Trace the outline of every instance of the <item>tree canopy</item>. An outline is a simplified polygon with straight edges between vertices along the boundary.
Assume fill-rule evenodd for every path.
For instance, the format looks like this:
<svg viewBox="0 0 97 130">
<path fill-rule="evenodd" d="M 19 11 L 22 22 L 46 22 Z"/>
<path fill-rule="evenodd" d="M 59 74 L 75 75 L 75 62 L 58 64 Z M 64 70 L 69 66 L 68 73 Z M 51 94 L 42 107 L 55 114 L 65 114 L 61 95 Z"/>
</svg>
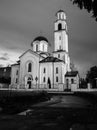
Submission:
<svg viewBox="0 0 97 130">
<path fill-rule="evenodd" d="M 86 78 L 87 82 L 91 83 L 94 87 L 97 87 L 96 85 L 97 75 L 97 66 L 93 66 L 93 68 L 92 66 L 88 72 L 87 71 Z"/>
<path fill-rule="evenodd" d="M 97 0 L 70 0 L 74 3 L 72 4 L 77 4 L 77 6 L 81 9 L 85 9 L 90 13 L 92 13 L 92 17 L 94 17 L 97 22 Z"/>
</svg>

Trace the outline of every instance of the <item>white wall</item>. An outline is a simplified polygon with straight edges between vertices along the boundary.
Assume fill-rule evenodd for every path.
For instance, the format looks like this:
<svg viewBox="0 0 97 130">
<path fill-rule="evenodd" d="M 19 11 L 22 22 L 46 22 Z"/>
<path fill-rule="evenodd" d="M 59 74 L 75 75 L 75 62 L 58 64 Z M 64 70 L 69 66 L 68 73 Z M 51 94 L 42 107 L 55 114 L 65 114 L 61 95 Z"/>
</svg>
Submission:
<svg viewBox="0 0 97 130">
<path fill-rule="evenodd" d="M 68 36 L 65 30 L 61 30 L 63 31 L 58 31 L 54 32 L 54 51 L 60 50 L 60 45 L 61 47 L 61 49 L 66 51 L 67 53 L 68 51 Z M 61 40 L 60 38 L 61 36 Z"/>
<path fill-rule="evenodd" d="M 48 78 L 49 77 L 52 85 L 53 81 L 53 70 L 52 63 L 40 63 L 40 84 L 46 84 L 47 84 Z M 43 78 L 46 77 L 46 79 L 45 83 L 43 82 Z M 46 71 L 45 73 L 43 72 L 45 67 Z"/>
<path fill-rule="evenodd" d="M 65 61 L 65 52 L 63 51 L 59 52 L 55 52 L 54 51 L 53 56 L 64 61 Z M 60 54 L 60 59 L 58 56 L 58 54 Z"/>
<path fill-rule="evenodd" d="M 25 83 L 24 79 L 25 75 L 30 74 L 33 76 L 33 83 L 35 84 L 36 83 L 35 79 L 36 75 L 39 79 L 39 60 L 40 60 L 38 56 L 35 55 L 30 53 L 31 52 L 28 52 L 20 58 L 20 74 L 19 83 L 21 84 L 25 84 Z M 27 72 L 27 63 L 30 62 L 32 63 L 32 72 Z"/>
<path fill-rule="evenodd" d="M 54 51 L 53 56 L 58 58 L 62 60 L 65 62 L 66 66 L 66 71 L 71 71 L 70 68 L 70 58 L 68 54 L 69 53 L 67 53 L 63 51 L 61 52 L 55 52 Z M 60 58 L 58 56 L 58 54 L 60 54 Z"/>
<path fill-rule="evenodd" d="M 79 76 L 78 75 L 74 77 L 66 77 L 66 81 L 68 78 L 68 85 L 69 89 L 73 90 L 72 89 L 75 88 L 73 89 L 78 89 L 79 87 Z M 72 79 L 74 79 L 74 83 L 72 85 L 71 80 Z M 73 87 L 74 88 L 72 88 L 72 87 Z"/>
<path fill-rule="evenodd" d="M 40 41 L 40 51 L 44 52 L 48 52 L 48 43 L 45 41 Z"/>
<path fill-rule="evenodd" d="M 66 65 L 64 63 L 60 62 L 56 62 L 52 63 L 53 62 L 49 62 L 45 63 L 40 63 L 40 84 L 48 84 L 47 83 L 49 77 L 52 85 L 53 83 L 57 85 L 58 84 L 63 84 L 65 81 L 64 77 L 65 78 L 66 69 Z M 44 83 L 43 81 L 43 77 L 46 77 L 46 82 Z M 44 67 L 46 69 L 46 73 L 43 73 Z M 58 73 L 56 73 L 56 68 L 58 68 Z M 58 77 L 58 82 L 56 82 L 56 77 Z M 53 88 L 53 85 L 52 86 Z"/>
<path fill-rule="evenodd" d="M 48 52 L 48 43 L 45 41 L 34 41 L 33 44 L 33 51 L 37 52 L 36 51 L 36 45 L 38 45 L 38 51 L 47 52 Z"/>
</svg>

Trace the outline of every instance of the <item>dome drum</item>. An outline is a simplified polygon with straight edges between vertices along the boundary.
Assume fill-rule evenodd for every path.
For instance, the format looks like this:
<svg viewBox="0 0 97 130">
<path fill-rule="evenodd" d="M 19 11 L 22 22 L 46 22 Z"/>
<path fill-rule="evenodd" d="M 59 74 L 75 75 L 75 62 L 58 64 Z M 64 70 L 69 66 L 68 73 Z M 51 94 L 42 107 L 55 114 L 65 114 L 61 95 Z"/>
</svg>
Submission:
<svg viewBox="0 0 97 130">
<path fill-rule="evenodd" d="M 38 36 L 40 37 L 36 37 L 31 44 L 32 48 L 33 46 L 33 51 L 38 52 L 47 52 L 48 50 L 48 42 L 47 38 L 46 38 L 42 36 Z"/>
</svg>

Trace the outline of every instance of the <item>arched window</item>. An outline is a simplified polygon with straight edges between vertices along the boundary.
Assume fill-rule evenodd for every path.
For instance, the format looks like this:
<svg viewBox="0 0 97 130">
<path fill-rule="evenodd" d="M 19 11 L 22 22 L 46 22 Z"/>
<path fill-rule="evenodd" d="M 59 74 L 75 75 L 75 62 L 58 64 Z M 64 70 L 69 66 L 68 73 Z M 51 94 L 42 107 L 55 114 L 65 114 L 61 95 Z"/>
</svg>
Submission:
<svg viewBox="0 0 97 130">
<path fill-rule="evenodd" d="M 16 75 L 18 75 L 18 69 L 16 72 Z"/>
<path fill-rule="evenodd" d="M 45 76 L 43 79 L 43 82 L 47 81 L 46 80 Z"/>
<path fill-rule="evenodd" d="M 58 25 L 58 30 L 62 30 L 62 24 L 60 22 Z"/>
<path fill-rule="evenodd" d="M 46 73 L 46 69 L 44 67 L 43 73 Z"/>
<path fill-rule="evenodd" d="M 30 62 L 28 65 L 28 72 L 31 72 L 32 70 L 32 64 Z"/>
<path fill-rule="evenodd" d="M 58 82 L 58 76 L 56 76 L 56 82 Z"/>
<path fill-rule="evenodd" d="M 36 53 L 38 50 L 38 45 L 36 45 Z"/>
<path fill-rule="evenodd" d="M 56 74 L 58 74 L 58 67 L 56 67 Z"/>
<path fill-rule="evenodd" d="M 71 79 L 71 84 L 74 84 L 74 79 Z"/>
</svg>

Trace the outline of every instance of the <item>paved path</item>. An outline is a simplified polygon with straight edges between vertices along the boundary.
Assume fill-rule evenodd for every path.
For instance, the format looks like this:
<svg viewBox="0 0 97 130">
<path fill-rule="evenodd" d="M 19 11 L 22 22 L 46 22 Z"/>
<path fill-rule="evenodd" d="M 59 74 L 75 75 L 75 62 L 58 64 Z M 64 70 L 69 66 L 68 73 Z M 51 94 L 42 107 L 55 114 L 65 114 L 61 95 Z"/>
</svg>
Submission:
<svg viewBox="0 0 97 130">
<path fill-rule="evenodd" d="M 51 98 L 51 100 L 45 102 L 39 103 L 35 105 L 31 106 L 34 107 L 62 107 L 60 108 L 69 107 L 73 107 L 77 108 L 77 107 L 81 108 L 85 107 L 83 108 L 90 107 L 92 104 L 91 103 L 84 99 L 79 97 L 70 95 L 65 95 L 67 96 L 55 96 Z"/>
</svg>

